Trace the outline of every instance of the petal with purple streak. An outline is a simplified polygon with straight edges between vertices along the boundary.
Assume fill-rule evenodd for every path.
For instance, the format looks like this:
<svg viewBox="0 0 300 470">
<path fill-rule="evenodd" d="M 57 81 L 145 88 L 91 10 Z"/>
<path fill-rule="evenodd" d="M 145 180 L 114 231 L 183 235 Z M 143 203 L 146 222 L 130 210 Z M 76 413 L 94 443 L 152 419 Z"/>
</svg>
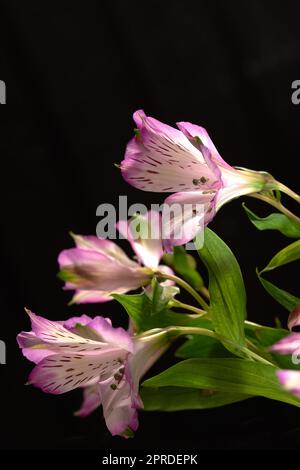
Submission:
<svg viewBox="0 0 300 470">
<path fill-rule="evenodd" d="M 44 392 L 54 394 L 62 394 L 74 389 L 88 384 L 94 379 L 101 377 L 110 377 L 121 365 L 126 359 L 128 352 L 116 348 L 108 349 L 100 347 L 98 353 L 94 352 L 92 355 L 85 352 L 80 352 L 73 354 L 63 351 L 62 354 L 58 354 L 47 357 L 37 364 L 29 376 L 29 383 L 43 390 Z"/>
<path fill-rule="evenodd" d="M 211 154 L 211 157 L 214 163 L 228 169 L 233 170 L 233 168 L 224 161 L 217 150 L 206 129 L 200 126 L 187 122 L 176 122 L 178 127 L 191 141 L 191 138 L 199 137 L 204 146 L 208 148 Z M 192 143 L 194 142 L 192 139 Z"/>
<path fill-rule="evenodd" d="M 131 140 L 126 148 L 125 159 L 121 164 L 122 175 L 128 183 L 140 189 L 148 191 L 165 192 L 192 191 L 197 188 L 202 189 L 217 189 L 220 185 L 219 177 L 215 173 L 208 165 L 203 155 L 189 140 L 182 132 L 145 115 L 143 111 L 139 111 L 134 114 L 134 118 L 140 130 L 140 135 Z"/>
</svg>

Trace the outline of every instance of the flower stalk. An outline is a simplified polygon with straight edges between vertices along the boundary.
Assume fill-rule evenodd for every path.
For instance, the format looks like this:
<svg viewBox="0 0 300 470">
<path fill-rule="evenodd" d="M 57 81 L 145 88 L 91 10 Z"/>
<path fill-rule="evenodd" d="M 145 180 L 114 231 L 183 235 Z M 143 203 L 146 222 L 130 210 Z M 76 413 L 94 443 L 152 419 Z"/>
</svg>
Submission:
<svg viewBox="0 0 300 470">
<path fill-rule="evenodd" d="M 269 204 L 285 215 L 299 224 L 300 224 L 300 218 L 294 214 L 288 209 L 279 201 L 278 200 L 261 193 L 252 193 L 254 194 L 249 194 L 248 196 L 261 200 Z"/>
<path fill-rule="evenodd" d="M 188 292 L 198 303 L 203 309 L 207 311 L 209 310 L 209 306 L 206 302 L 200 295 L 200 294 L 191 287 L 187 282 L 175 275 L 158 271 L 157 270 L 156 274 L 159 278 L 166 279 L 174 282 L 178 285 L 180 286 Z"/>
</svg>

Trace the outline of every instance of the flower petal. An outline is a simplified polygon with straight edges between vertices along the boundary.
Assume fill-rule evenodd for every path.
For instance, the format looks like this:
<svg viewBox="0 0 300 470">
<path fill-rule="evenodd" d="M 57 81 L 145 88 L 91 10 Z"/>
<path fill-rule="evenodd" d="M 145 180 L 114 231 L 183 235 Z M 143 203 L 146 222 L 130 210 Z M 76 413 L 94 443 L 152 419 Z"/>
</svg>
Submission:
<svg viewBox="0 0 300 470">
<path fill-rule="evenodd" d="M 102 303 L 113 300 L 112 293 L 118 293 L 122 294 L 128 292 L 128 290 L 120 288 L 121 289 L 116 289 L 112 292 L 106 292 L 104 291 L 92 290 L 76 289 L 73 297 L 70 304 L 74 304 L 97 303 Z M 73 289 L 73 287 L 65 287 L 65 289 Z"/>
<path fill-rule="evenodd" d="M 299 398 L 300 398 L 300 372 L 295 370 L 280 370 L 278 371 L 277 372 L 277 376 L 279 381 L 284 388 Z"/>
<path fill-rule="evenodd" d="M 229 184 L 218 191 L 216 198 L 216 209 L 217 211 L 225 204 L 233 199 L 237 198 L 244 195 L 250 194 L 257 191 L 257 188 L 253 187 L 253 186 L 248 184 L 248 183 L 243 182 L 243 183 L 238 184 L 232 183 L 234 184 Z"/>
<path fill-rule="evenodd" d="M 106 239 L 102 239 L 95 236 L 84 236 L 80 235 L 72 234 L 74 240 L 77 248 L 93 251 L 108 255 L 116 259 L 122 263 L 132 267 L 136 265 L 117 244 L 111 241 Z"/>
<path fill-rule="evenodd" d="M 130 184 L 140 189 L 148 191 L 167 192 L 188 191 L 192 191 L 196 188 L 208 189 L 221 187 L 219 177 L 207 164 L 203 155 L 189 140 L 182 132 L 163 123 L 151 117 L 147 117 L 143 111 L 138 111 L 134 114 L 134 118 L 140 130 L 140 135 L 131 140 L 127 146 L 124 160 L 121 164 L 121 169 L 124 179 Z"/>
<path fill-rule="evenodd" d="M 232 170 L 232 167 L 225 162 L 220 155 L 205 128 L 188 122 L 176 122 L 178 127 L 189 139 L 199 137 L 204 146 L 208 148 L 211 154 L 211 157 L 214 163 L 221 166 Z"/>
<path fill-rule="evenodd" d="M 82 325 L 86 325 L 90 323 L 92 320 L 92 318 L 84 314 L 83 315 L 69 318 L 69 319 L 63 322 L 63 326 L 69 330 L 75 328 L 78 324 Z"/>
<path fill-rule="evenodd" d="M 19 346 L 22 350 L 22 354 L 29 360 L 37 364 L 41 361 L 47 356 L 55 354 L 55 350 L 51 349 L 51 345 L 48 345 L 48 350 L 42 340 L 36 336 L 34 332 L 21 332 L 17 337 L 17 341 Z"/>
<path fill-rule="evenodd" d="M 300 333 L 292 333 L 290 334 L 271 346 L 270 351 L 280 354 L 291 354 L 298 351 L 300 356 Z"/>
<path fill-rule="evenodd" d="M 117 348 L 110 350 L 103 350 L 98 352 L 98 354 L 88 355 L 80 353 L 74 355 L 66 353 L 53 355 L 44 359 L 34 368 L 29 377 L 29 383 L 41 389 L 46 393 L 59 394 L 65 393 L 76 388 L 89 384 L 92 380 L 102 376 L 103 378 L 108 377 L 116 370 L 122 366 L 128 354 L 126 351 Z"/>
<path fill-rule="evenodd" d="M 98 390 L 98 386 L 97 385 L 94 385 L 90 386 L 84 387 L 83 392 L 83 401 L 79 410 L 74 413 L 75 416 L 84 417 L 88 416 L 89 415 L 98 408 L 101 404 L 101 398 Z"/>
<path fill-rule="evenodd" d="M 174 272 L 169 266 L 165 265 L 159 265 L 158 268 L 159 271 L 168 275 L 174 275 Z M 163 286 L 171 286 L 175 285 L 175 282 L 171 280 L 166 280 L 162 282 L 159 283 Z"/>
<path fill-rule="evenodd" d="M 132 348 L 129 335 L 121 328 L 113 328 L 110 324 L 108 320 L 102 317 L 97 317 L 89 322 L 87 325 L 94 329 L 99 335 L 99 340 L 94 340 L 80 335 L 71 331 L 64 326 L 64 322 L 50 321 L 42 317 L 36 315 L 28 311 L 31 321 L 33 333 L 37 336 L 41 343 L 44 343 L 43 348 L 53 350 L 53 347 L 56 347 L 55 352 L 62 351 L 72 355 L 80 355 L 84 354 L 88 355 L 106 351 L 115 348 L 118 341 L 131 352 Z M 80 317 L 78 317 L 78 323 L 80 323 Z M 112 343 L 108 342 L 111 337 Z M 115 331 L 115 338 L 112 336 Z M 96 320 L 100 318 L 102 320 Z M 121 343 L 121 338 L 123 339 Z"/>
<path fill-rule="evenodd" d="M 161 218 L 159 213 L 155 211 L 149 211 L 144 215 L 140 215 L 135 217 L 129 221 L 122 220 L 118 222 L 117 227 L 120 233 L 129 241 L 139 260 L 144 266 L 154 269 L 156 269 L 163 254 L 163 251 L 161 239 Z"/>
<path fill-rule="evenodd" d="M 149 280 L 149 275 L 136 263 L 132 262 L 131 266 L 126 265 L 103 253 L 83 249 L 75 248 L 66 250 L 60 253 L 59 258 L 59 263 L 63 274 L 68 282 L 66 286 L 67 289 L 79 288 L 85 290 L 114 292 L 121 288 L 125 291 L 134 290 L 140 287 Z"/>
<path fill-rule="evenodd" d="M 127 437 L 127 431 L 135 431 L 138 427 L 138 419 L 137 410 L 143 406 L 142 403 L 137 394 L 136 387 L 133 385 L 130 372 L 127 365 L 120 381 L 117 373 L 114 375 L 118 378 L 112 377 L 99 383 L 98 387 L 103 407 L 103 411 L 106 423 L 107 426 L 112 435 L 122 435 L 123 437 Z"/>
<path fill-rule="evenodd" d="M 176 193 L 168 197 L 164 202 L 165 206 L 163 212 L 163 239 L 166 249 L 171 246 L 182 245 L 193 239 L 212 219 L 215 214 L 215 191 L 195 191 L 193 192 L 186 192 Z M 168 214 L 168 210 L 171 215 L 169 218 Z"/>
<path fill-rule="evenodd" d="M 102 341 L 112 346 L 118 347 L 130 352 L 134 351 L 133 343 L 131 338 L 127 331 L 126 331 L 121 327 L 114 328 L 109 320 L 101 316 L 97 316 L 88 323 L 87 322 L 87 326 L 97 332 Z"/>
</svg>

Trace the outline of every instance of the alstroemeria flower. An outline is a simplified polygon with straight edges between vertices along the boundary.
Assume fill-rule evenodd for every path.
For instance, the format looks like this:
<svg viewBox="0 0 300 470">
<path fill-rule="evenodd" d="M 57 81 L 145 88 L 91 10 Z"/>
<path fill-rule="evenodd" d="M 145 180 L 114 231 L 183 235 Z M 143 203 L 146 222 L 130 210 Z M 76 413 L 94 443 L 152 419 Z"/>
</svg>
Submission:
<svg viewBox="0 0 300 470">
<path fill-rule="evenodd" d="M 209 223 L 219 209 L 230 200 L 239 196 L 261 191 L 267 187 L 269 177 L 266 173 L 234 168 L 227 164 L 221 157 L 205 129 L 199 126 L 186 122 L 177 123 L 178 129 L 173 128 L 147 115 L 140 109 L 132 115 L 138 128 L 136 135 L 127 145 L 125 157 L 121 164 L 122 175 L 128 183 L 140 189 L 147 191 L 177 193 L 165 199 L 165 203 L 170 205 L 177 203 L 185 208 L 182 215 L 174 219 L 166 229 L 165 237 L 170 239 L 171 245 L 179 245 L 185 243 L 195 237 L 200 227 Z M 180 224 L 182 228 L 182 236 L 175 238 L 175 234 Z"/>
<path fill-rule="evenodd" d="M 300 357 L 300 333 L 291 333 L 271 346 L 270 351 L 280 354 L 293 354 L 298 353 Z"/>
<path fill-rule="evenodd" d="M 293 332 L 288 335 L 274 344 L 270 347 L 270 351 L 280 354 L 289 354 L 300 355 L 300 333 L 296 332 Z M 300 327 L 300 305 L 297 305 L 290 314 L 288 320 L 288 328 L 291 330 L 296 327 Z"/>
<path fill-rule="evenodd" d="M 138 419 L 137 410 L 143 407 L 139 394 L 139 382 L 144 373 L 148 370 L 168 346 L 167 336 L 163 334 L 140 338 L 132 336 L 122 328 L 116 328 L 112 327 L 110 320 L 99 316 L 92 319 L 87 316 L 75 317 L 67 321 L 49 321 L 28 311 L 31 321 L 32 331 L 20 333 L 17 338 L 20 347 L 25 357 L 36 364 L 29 377 L 29 383 L 50 394 L 62 394 L 77 388 L 84 388 L 84 402 L 77 415 L 86 416 L 101 404 L 108 429 L 114 435 L 120 435 L 127 437 L 138 428 Z"/>
<path fill-rule="evenodd" d="M 270 351 L 279 354 L 286 355 L 291 354 L 291 362 L 295 364 L 300 364 L 300 333 L 291 333 L 270 347 Z M 300 371 L 294 370 L 280 370 L 276 373 L 279 381 L 283 387 L 285 389 L 299 398 L 300 398 Z M 291 328 L 299 325 L 299 308 L 298 306 L 290 316 L 289 323 L 289 327 Z"/>
<path fill-rule="evenodd" d="M 97 238 L 96 236 L 88 236 L 72 235 L 77 248 L 64 250 L 60 253 L 58 260 L 60 267 L 59 277 L 65 281 L 65 289 L 76 290 L 71 303 L 105 302 L 112 299 L 111 293 L 124 293 L 137 289 L 150 283 L 155 271 L 159 270 L 168 273 L 172 272 L 167 266 L 159 266 L 159 262 L 163 254 L 163 250 L 161 238 L 161 221 L 159 212 L 150 211 L 143 216 L 137 218 L 139 224 L 149 225 L 149 238 L 139 238 L 133 229 L 134 222 L 121 221 L 116 225 L 124 237 L 128 239 L 139 261 L 132 261 L 117 244 L 109 240 Z"/>
<path fill-rule="evenodd" d="M 288 391 L 294 395 L 298 398 L 300 398 L 300 372 L 296 370 L 278 370 L 277 375 L 278 379 L 283 388 Z"/>
</svg>

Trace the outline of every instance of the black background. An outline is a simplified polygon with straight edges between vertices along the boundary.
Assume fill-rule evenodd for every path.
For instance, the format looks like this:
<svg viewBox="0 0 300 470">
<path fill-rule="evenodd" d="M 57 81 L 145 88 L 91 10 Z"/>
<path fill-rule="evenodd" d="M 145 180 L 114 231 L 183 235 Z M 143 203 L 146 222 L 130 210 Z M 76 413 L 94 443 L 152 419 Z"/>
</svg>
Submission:
<svg viewBox="0 0 300 470">
<path fill-rule="evenodd" d="M 193 447 L 199 449 L 296 448 L 300 445 L 300 412 L 296 408 L 259 398 L 214 410 L 168 414 L 160 413 L 140 413 L 140 427 L 134 440 L 113 439 L 107 432 L 100 411 L 84 421 L 71 416 L 80 403 L 80 392 L 76 391 L 65 396 L 47 396 L 38 390 L 24 386 L 31 364 L 23 358 L 15 342 L 16 333 L 30 327 L 22 307 L 26 306 L 49 319 L 63 319 L 78 313 L 103 314 L 111 317 L 115 325 L 125 324 L 126 316 L 116 304 L 66 307 L 71 295 L 61 290 L 62 284 L 56 277 L 58 251 L 73 245 L 67 231 L 93 235 L 98 220 L 95 214 L 97 206 L 104 202 L 117 203 L 119 194 L 127 194 L 130 202 L 162 202 L 162 195 L 142 192 L 127 185 L 113 164 L 122 160 L 126 143 L 131 137 L 133 126 L 131 115 L 134 110 L 143 108 L 146 113 L 172 125 L 177 121 L 186 120 L 206 127 L 224 159 L 230 164 L 267 171 L 296 190 L 299 182 L 299 129 L 300 107 L 291 103 L 291 83 L 300 77 L 300 2 L 248 1 L 153 1 L 145 2 L 91 0 L 87 2 L 2 0 L 1 11 L 0 79 L 7 84 L 7 105 L 1 107 L 0 147 L 1 175 L 1 221 L 2 283 L 0 337 L 7 345 L 7 365 L 0 365 L 1 395 L 1 433 L 0 447 L 14 449 L 130 449 L 161 450 L 172 447 L 179 451 Z M 286 314 L 263 290 L 255 276 L 255 266 L 263 267 L 274 253 L 289 242 L 282 235 L 269 232 L 258 232 L 248 221 L 241 207 L 240 199 L 222 209 L 211 226 L 231 247 L 241 263 L 248 292 L 249 319 L 272 325 L 278 316 L 285 326 Z M 299 282 L 294 265 L 272 274 L 272 280 L 296 295 Z M 249 198 L 246 204 L 263 216 L 271 210 Z"/>
</svg>

